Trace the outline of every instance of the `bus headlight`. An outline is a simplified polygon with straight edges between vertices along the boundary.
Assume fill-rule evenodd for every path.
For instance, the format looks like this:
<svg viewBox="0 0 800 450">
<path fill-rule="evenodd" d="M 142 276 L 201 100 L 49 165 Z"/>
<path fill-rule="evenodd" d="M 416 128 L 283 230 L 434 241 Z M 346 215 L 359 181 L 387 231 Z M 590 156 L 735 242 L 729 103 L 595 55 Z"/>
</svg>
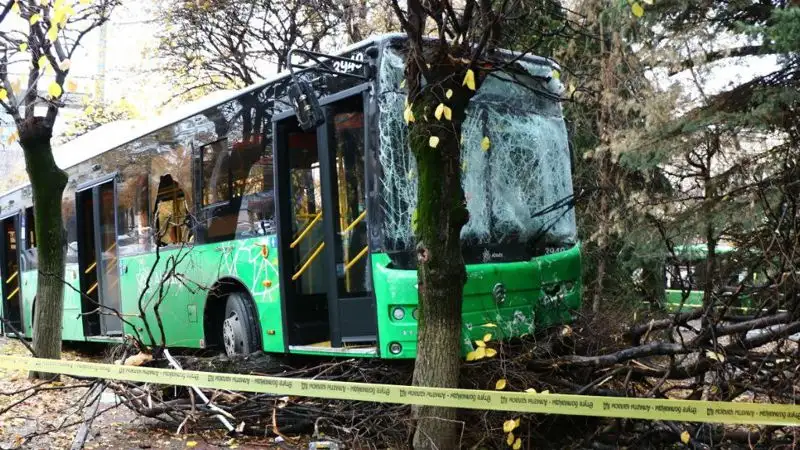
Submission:
<svg viewBox="0 0 800 450">
<path fill-rule="evenodd" d="M 395 307 L 392 311 L 392 317 L 396 320 L 402 320 L 405 316 L 405 312 L 403 308 L 401 307 Z"/>
<path fill-rule="evenodd" d="M 402 345 L 397 342 L 392 342 L 389 346 L 389 350 L 392 354 L 397 355 L 401 353 L 402 351 Z"/>
</svg>

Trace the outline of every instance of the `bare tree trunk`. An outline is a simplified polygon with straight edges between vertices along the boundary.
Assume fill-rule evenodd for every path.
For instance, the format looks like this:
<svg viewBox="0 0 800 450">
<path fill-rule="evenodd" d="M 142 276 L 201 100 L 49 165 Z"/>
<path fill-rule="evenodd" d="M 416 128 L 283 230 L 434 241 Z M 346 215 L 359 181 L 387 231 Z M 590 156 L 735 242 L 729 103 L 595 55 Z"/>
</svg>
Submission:
<svg viewBox="0 0 800 450">
<path fill-rule="evenodd" d="M 465 198 L 461 182 L 460 151 L 459 136 L 469 95 L 461 91 L 462 98 L 452 102 L 453 126 L 443 126 L 435 121 L 421 121 L 411 128 L 410 135 L 411 148 L 415 155 L 419 173 L 417 217 L 417 256 L 418 260 L 420 315 L 418 350 L 413 379 L 414 386 L 453 387 L 458 385 L 461 360 L 460 343 L 463 295 L 466 273 L 461 247 L 460 233 L 467 220 Z M 417 425 L 413 443 L 415 449 L 434 449 L 457 448 L 458 426 L 455 409 L 425 406 L 413 409 Z M 437 105 L 438 99 L 429 91 L 420 96 L 419 104 Z M 429 142 L 431 136 L 439 137 L 439 144 L 433 149 Z M 457 69 L 453 68 L 444 72 L 451 75 Z M 420 106 L 418 116 L 423 117 L 423 110 Z M 444 86 L 438 96 L 443 99 Z"/>
<path fill-rule="evenodd" d="M 34 203 L 35 231 L 37 245 L 39 272 L 33 324 L 33 346 L 38 358 L 60 359 L 61 350 L 62 312 L 63 306 L 63 286 L 60 281 L 63 276 L 64 266 L 64 248 L 63 225 L 61 206 L 63 193 L 68 180 L 67 174 L 55 164 L 51 148 L 52 126 L 46 123 L 45 118 L 34 117 L 25 120 L 20 127 L 20 142 L 24 152 L 27 172 L 31 183 Z M 29 375 L 33 378 L 52 378 L 50 374 L 33 372 Z"/>
</svg>

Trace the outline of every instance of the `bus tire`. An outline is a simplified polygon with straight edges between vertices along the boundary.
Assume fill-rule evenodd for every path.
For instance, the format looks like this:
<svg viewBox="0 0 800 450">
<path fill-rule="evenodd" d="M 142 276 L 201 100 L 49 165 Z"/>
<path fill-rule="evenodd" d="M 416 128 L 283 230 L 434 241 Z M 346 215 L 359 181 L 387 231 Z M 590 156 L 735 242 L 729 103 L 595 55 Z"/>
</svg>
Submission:
<svg viewBox="0 0 800 450">
<path fill-rule="evenodd" d="M 258 330 L 253 309 L 247 298 L 240 293 L 235 292 L 228 295 L 226 302 L 225 313 L 222 329 L 222 339 L 226 355 L 230 357 L 236 355 L 247 355 L 259 350 L 258 337 Z"/>
</svg>

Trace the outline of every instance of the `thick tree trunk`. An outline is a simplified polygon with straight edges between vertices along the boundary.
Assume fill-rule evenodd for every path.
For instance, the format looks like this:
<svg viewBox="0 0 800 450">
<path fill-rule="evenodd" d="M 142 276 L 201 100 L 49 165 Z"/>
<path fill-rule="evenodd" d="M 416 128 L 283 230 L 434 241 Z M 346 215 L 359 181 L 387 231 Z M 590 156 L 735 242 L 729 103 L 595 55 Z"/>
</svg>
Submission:
<svg viewBox="0 0 800 450">
<path fill-rule="evenodd" d="M 20 126 L 20 142 L 23 147 L 27 171 L 31 184 L 34 203 L 35 232 L 38 256 L 38 283 L 33 324 L 33 347 L 37 357 L 55 359 L 59 359 L 61 351 L 62 312 L 63 306 L 63 286 L 60 280 L 63 276 L 64 266 L 64 249 L 63 222 L 61 209 L 62 197 L 68 178 L 65 172 L 56 166 L 53 156 L 51 144 L 52 126 L 46 123 L 44 118 L 34 117 L 24 121 Z M 49 374 L 33 372 L 29 375 L 33 378 L 51 378 Z"/>
<path fill-rule="evenodd" d="M 418 354 L 415 365 L 413 383 L 419 386 L 458 387 L 461 358 L 460 346 L 463 292 L 466 275 L 459 234 L 467 221 L 465 198 L 461 182 L 460 145 L 459 136 L 469 94 L 456 85 L 430 82 L 441 87 L 424 93 L 415 108 L 418 119 L 409 131 L 411 146 L 416 158 L 419 177 L 417 216 L 417 249 L 419 285 L 420 317 L 418 340 Z M 414 417 L 418 421 L 413 443 L 415 449 L 434 449 L 457 448 L 460 425 L 456 421 L 456 409 L 424 406 L 414 408 Z M 433 118 L 432 112 L 440 102 L 445 102 L 444 90 L 451 86 L 456 94 L 447 104 L 453 109 L 453 122 Z M 430 145 L 430 136 L 439 137 L 439 143 L 434 149 Z M 427 120 L 423 119 L 425 104 L 429 111 Z M 443 72 L 449 75 L 455 73 L 456 67 Z"/>
</svg>

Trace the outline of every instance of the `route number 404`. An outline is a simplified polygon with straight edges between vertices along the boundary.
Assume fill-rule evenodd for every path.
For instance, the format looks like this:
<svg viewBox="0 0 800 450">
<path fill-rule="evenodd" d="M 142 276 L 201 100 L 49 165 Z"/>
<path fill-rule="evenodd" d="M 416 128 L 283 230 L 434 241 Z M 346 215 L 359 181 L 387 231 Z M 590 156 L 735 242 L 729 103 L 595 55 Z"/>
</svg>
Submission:
<svg viewBox="0 0 800 450">
<path fill-rule="evenodd" d="M 359 64 L 353 61 L 334 61 L 333 67 L 335 71 L 347 73 L 352 72 L 362 67 L 362 64 Z M 362 62 L 364 58 L 363 53 L 358 53 L 351 56 L 350 59 L 360 62 Z"/>
</svg>

